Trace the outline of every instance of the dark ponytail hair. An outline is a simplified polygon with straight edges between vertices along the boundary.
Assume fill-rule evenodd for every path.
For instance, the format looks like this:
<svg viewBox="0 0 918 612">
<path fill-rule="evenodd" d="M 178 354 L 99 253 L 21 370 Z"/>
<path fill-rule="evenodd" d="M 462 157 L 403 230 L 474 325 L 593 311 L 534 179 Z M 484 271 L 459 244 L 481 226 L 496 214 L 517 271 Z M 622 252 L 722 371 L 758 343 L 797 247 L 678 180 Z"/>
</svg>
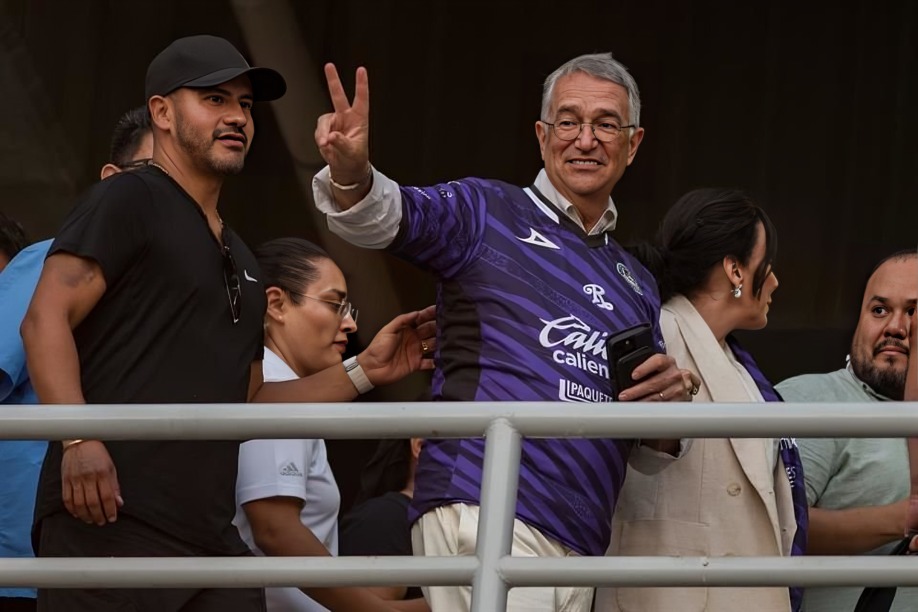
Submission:
<svg viewBox="0 0 918 612">
<path fill-rule="evenodd" d="M 739 190 L 704 188 L 685 193 L 667 212 L 657 232 L 655 244 L 640 244 L 628 249 L 656 277 L 662 301 L 666 301 L 676 294 L 689 295 L 706 282 L 712 268 L 728 256 L 733 256 L 744 265 L 748 264 L 756 242 L 758 223 L 762 223 L 765 233 L 765 255 L 753 275 L 752 292 L 758 298 L 775 257 L 777 249 L 777 239 L 774 226 L 764 210 L 747 194 Z"/>
<path fill-rule="evenodd" d="M 312 242 L 300 238 L 286 237 L 272 240 L 264 243 L 255 249 L 255 255 L 264 278 L 264 287 L 276 287 L 288 294 L 294 304 L 299 304 L 301 300 L 300 296 L 307 287 L 318 279 L 319 273 L 316 267 L 318 261 L 331 258 L 324 250 Z"/>
</svg>

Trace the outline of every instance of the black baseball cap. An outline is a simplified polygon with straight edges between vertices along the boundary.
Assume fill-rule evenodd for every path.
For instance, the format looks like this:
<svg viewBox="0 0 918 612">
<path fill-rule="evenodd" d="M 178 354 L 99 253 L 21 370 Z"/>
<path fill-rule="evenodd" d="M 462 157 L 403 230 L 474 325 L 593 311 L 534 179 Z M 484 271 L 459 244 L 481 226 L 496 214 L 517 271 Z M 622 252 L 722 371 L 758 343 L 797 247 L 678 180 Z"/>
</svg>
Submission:
<svg viewBox="0 0 918 612">
<path fill-rule="evenodd" d="M 145 81 L 145 100 L 154 95 L 166 95 L 182 87 L 199 88 L 215 86 L 224 83 L 244 74 L 250 78 L 255 101 L 270 101 L 282 97 L 286 91 L 286 81 L 277 71 L 267 68 L 251 67 L 235 47 L 225 39 L 209 35 L 196 35 L 175 40 L 153 59 L 148 68 Z"/>
</svg>

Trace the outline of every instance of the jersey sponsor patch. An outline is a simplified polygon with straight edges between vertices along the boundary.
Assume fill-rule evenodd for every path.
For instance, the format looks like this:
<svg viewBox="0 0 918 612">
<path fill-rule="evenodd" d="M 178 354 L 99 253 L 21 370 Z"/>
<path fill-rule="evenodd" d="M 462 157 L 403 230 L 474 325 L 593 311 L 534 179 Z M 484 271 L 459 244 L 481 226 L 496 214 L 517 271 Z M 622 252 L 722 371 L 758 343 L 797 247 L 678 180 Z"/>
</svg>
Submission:
<svg viewBox="0 0 918 612">
<path fill-rule="evenodd" d="M 539 335 L 539 342 L 544 348 L 552 349 L 552 360 L 556 363 L 577 368 L 606 379 L 609 374 L 605 341 L 609 333 L 592 329 L 588 324 L 573 314 L 550 321 L 540 319 L 543 327 Z"/>
<path fill-rule="evenodd" d="M 594 403 L 599 402 L 609 402 L 613 401 L 612 396 L 600 390 L 580 384 L 576 382 L 565 379 L 559 379 L 559 399 L 563 401 L 574 402 Z"/>
</svg>

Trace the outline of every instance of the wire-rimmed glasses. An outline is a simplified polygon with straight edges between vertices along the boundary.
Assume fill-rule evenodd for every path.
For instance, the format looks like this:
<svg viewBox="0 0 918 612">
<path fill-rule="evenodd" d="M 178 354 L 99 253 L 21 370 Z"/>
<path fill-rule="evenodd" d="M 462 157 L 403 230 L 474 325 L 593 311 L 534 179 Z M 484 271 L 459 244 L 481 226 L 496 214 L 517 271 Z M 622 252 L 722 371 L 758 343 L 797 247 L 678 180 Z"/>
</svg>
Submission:
<svg viewBox="0 0 918 612">
<path fill-rule="evenodd" d="M 591 129 L 595 138 L 602 142 L 613 142 L 618 139 L 624 130 L 636 127 L 634 124 L 624 125 L 620 125 L 616 122 L 611 120 L 596 122 L 580 122 L 569 119 L 561 119 L 553 123 L 542 121 L 546 125 L 550 126 L 558 138 L 565 141 L 572 141 L 578 139 L 584 126 L 589 126 Z"/>
<path fill-rule="evenodd" d="M 359 311 L 352 303 L 346 300 L 339 302 L 295 292 L 289 291 L 287 292 L 297 296 L 325 303 L 336 307 L 336 313 L 338 317 L 342 319 L 349 315 L 355 324 L 357 321 Z"/>
</svg>

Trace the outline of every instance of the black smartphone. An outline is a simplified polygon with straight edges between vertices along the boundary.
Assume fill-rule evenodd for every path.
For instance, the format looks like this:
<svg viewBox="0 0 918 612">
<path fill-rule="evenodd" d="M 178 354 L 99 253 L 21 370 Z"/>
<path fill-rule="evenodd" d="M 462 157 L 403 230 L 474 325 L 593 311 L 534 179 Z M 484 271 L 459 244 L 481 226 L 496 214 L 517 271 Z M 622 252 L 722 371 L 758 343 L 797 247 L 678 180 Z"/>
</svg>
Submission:
<svg viewBox="0 0 918 612">
<path fill-rule="evenodd" d="M 639 382 L 631 378 L 634 369 L 652 355 L 656 353 L 651 324 L 645 323 L 627 329 L 610 336 L 606 339 L 607 356 L 610 380 L 613 390 L 613 397 L 617 397 L 619 393 Z"/>
</svg>

